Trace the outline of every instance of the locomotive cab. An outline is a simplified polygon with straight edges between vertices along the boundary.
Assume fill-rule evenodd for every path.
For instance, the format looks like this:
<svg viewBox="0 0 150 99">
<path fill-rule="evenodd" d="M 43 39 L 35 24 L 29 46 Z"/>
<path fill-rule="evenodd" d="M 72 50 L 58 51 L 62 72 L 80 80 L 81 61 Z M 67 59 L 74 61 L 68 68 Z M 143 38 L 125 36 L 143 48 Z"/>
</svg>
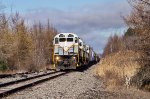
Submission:
<svg viewBox="0 0 150 99">
<path fill-rule="evenodd" d="M 78 51 L 79 47 L 78 49 L 79 45 L 78 47 L 79 38 L 76 34 L 70 33 L 61 33 L 57 35 L 56 35 L 53 41 L 54 48 L 54 52 L 53 57 L 54 67 L 59 70 L 60 69 L 76 69 L 78 55 Z"/>
</svg>

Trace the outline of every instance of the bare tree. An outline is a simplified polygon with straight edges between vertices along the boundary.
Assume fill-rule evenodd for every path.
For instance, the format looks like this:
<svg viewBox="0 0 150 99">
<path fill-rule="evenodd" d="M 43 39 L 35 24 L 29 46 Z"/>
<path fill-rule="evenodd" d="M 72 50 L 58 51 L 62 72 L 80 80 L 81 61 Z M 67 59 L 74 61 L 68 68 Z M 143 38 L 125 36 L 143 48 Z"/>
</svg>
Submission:
<svg viewBox="0 0 150 99">
<path fill-rule="evenodd" d="M 115 53 L 121 50 L 123 50 L 123 46 L 124 48 L 122 37 L 120 37 L 116 35 L 112 36 L 110 36 L 106 45 L 104 49 L 103 56 L 102 54 L 103 57 L 112 53 Z"/>
<path fill-rule="evenodd" d="M 143 55 L 141 62 L 142 61 L 141 65 L 143 65 L 141 69 L 140 67 L 139 73 L 133 77 L 133 80 L 132 80 L 138 87 L 145 86 L 145 84 L 150 84 L 150 64 L 149 66 L 150 62 L 150 0 L 128 0 L 129 4 L 133 7 L 133 9 L 130 15 L 124 18 L 126 23 L 127 23 L 128 26 L 134 30 L 134 37 L 136 37 L 136 39 L 134 41 L 134 46 L 137 52 L 138 51 L 142 52 L 144 53 L 144 57 Z"/>
</svg>

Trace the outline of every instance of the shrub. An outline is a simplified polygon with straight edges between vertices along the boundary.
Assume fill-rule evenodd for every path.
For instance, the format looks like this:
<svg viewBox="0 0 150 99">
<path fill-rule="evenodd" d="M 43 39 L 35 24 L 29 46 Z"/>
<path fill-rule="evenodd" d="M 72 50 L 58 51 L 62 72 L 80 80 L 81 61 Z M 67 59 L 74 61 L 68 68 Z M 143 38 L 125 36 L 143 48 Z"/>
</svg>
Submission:
<svg viewBox="0 0 150 99">
<path fill-rule="evenodd" d="M 126 85 L 124 86 L 130 86 L 132 82 L 131 82 L 133 77 L 139 72 L 140 68 L 142 68 L 142 66 L 140 64 L 143 62 L 141 61 L 140 61 L 143 54 L 138 52 L 135 52 L 131 50 L 126 50 L 128 51 L 118 51 L 120 52 L 110 54 L 106 56 L 101 61 L 98 69 L 97 74 L 105 80 L 106 84 L 110 87 L 110 86 L 113 87 Z M 139 82 L 138 80 L 137 82 Z"/>
<path fill-rule="evenodd" d="M 0 61 L 0 70 L 3 71 L 7 70 L 8 68 L 7 64 L 3 61 Z"/>
</svg>

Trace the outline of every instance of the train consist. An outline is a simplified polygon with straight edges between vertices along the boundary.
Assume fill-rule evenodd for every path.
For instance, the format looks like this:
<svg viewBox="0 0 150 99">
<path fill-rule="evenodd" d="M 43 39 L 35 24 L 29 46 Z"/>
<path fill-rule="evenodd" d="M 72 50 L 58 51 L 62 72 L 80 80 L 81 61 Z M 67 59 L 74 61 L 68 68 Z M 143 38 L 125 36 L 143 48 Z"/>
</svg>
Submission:
<svg viewBox="0 0 150 99">
<path fill-rule="evenodd" d="M 60 33 L 58 34 L 54 37 L 53 44 L 54 49 L 53 54 L 53 58 L 54 68 L 57 70 L 74 69 L 76 69 L 76 68 L 81 66 L 85 66 L 89 64 L 97 63 L 100 59 L 99 60 L 99 55 L 96 54 L 93 50 L 93 48 L 83 42 L 76 34 L 72 33 Z"/>
</svg>

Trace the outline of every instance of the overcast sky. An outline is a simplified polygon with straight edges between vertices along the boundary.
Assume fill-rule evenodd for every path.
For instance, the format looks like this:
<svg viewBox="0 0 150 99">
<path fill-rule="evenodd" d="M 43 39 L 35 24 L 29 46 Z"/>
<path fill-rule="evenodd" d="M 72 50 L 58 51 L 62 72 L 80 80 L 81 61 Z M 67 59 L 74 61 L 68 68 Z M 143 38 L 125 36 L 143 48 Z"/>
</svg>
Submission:
<svg viewBox="0 0 150 99">
<path fill-rule="evenodd" d="M 130 10 L 130 6 L 128 5 L 127 0 L 1 0 L 2 4 L 6 6 L 5 11 L 6 13 L 10 13 L 12 7 L 13 11 L 14 12 L 18 12 L 25 18 L 28 23 L 29 24 L 30 24 L 36 21 L 41 21 L 43 24 L 46 23 L 47 19 L 49 19 L 51 23 L 59 32 L 71 32 L 75 33 L 81 37 L 85 42 L 93 47 L 98 53 L 102 53 L 104 47 L 106 43 L 109 36 L 115 34 L 122 35 L 126 28 L 125 24 L 122 19 L 121 16 L 125 16 L 129 14 Z"/>
</svg>

